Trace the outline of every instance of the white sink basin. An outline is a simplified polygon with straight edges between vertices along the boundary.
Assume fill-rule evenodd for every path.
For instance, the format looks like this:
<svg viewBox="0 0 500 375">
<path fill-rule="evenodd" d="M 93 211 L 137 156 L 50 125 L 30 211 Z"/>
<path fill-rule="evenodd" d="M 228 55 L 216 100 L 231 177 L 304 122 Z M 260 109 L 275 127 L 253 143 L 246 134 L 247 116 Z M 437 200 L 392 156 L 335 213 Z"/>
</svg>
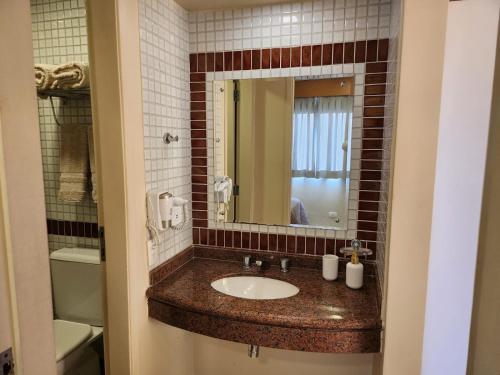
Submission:
<svg viewBox="0 0 500 375">
<path fill-rule="evenodd" d="M 264 277 L 242 276 L 237 276 L 233 277 L 222 278 L 211 283 L 211 286 L 218 291 L 224 294 L 240 298 L 262 300 L 286 298 L 296 295 L 299 291 L 297 287 L 289 283 L 274 279 Z"/>
</svg>

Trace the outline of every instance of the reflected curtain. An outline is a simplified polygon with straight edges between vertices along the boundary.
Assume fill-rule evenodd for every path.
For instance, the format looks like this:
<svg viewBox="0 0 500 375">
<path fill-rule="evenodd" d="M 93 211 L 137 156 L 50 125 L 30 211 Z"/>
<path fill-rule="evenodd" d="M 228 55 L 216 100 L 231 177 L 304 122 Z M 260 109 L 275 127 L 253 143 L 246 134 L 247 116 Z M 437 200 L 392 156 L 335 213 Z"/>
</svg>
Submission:
<svg viewBox="0 0 500 375">
<path fill-rule="evenodd" d="M 348 178 L 350 167 L 350 134 L 352 126 L 352 97 L 319 97 L 315 98 L 296 98 L 294 109 L 292 157 L 292 177 L 323 178 Z"/>
</svg>

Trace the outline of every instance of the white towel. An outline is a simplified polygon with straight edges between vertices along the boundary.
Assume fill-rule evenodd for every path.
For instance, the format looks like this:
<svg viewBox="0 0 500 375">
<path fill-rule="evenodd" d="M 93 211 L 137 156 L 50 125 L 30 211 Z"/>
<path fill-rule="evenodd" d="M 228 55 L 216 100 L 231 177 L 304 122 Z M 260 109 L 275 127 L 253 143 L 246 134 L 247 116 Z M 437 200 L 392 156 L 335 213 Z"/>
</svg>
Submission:
<svg viewBox="0 0 500 375">
<path fill-rule="evenodd" d="M 95 204 L 98 200 L 98 193 L 97 178 L 95 166 L 95 154 L 94 149 L 93 128 L 89 124 L 87 133 L 88 137 L 89 157 L 91 177 L 92 191 L 91 196 Z"/>
<path fill-rule="evenodd" d="M 89 166 L 88 144 L 87 125 L 73 124 L 70 124 L 61 126 L 60 157 L 60 183 L 58 196 L 62 201 L 69 202 L 81 202 L 85 195 L 87 183 L 87 178 Z"/>
<path fill-rule="evenodd" d="M 53 71 L 53 81 L 50 88 L 69 89 L 85 88 L 89 87 L 89 78 L 88 65 L 84 63 L 80 62 L 71 62 L 66 64 L 58 65 Z"/>
<path fill-rule="evenodd" d="M 54 81 L 53 72 L 56 67 L 55 65 L 45 64 L 34 64 L 35 78 L 35 82 L 38 89 L 49 89 Z"/>
</svg>

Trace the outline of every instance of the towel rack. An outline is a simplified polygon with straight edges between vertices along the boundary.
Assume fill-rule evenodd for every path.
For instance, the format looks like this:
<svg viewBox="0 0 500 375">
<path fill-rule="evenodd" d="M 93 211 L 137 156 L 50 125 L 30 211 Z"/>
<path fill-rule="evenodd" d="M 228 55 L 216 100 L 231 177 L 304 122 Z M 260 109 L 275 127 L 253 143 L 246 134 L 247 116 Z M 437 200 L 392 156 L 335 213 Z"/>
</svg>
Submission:
<svg viewBox="0 0 500 375">
<path fill-rule="evenodd" d="M 61 124 L 57 118 L 55 110 L 53 101 L 53 97 L 63 98 L 64 100 L 68 100 L 86 99 L 90 98 L 90 88 L 86 88 L 82 89 L 53 89 L 37 90 L 38 97 L 42 99 L 49 99 L 51 106 L 53 116 L 55 121 L 58 126 L 61 126 Z"/>
</svg>

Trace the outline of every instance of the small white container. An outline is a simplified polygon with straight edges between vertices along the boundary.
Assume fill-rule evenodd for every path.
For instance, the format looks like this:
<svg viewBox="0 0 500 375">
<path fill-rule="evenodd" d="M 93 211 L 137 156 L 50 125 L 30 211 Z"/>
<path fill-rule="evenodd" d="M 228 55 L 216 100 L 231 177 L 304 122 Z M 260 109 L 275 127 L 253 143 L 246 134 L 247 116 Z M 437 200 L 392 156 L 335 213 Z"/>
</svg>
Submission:
<svg viewBox="0 0 500 375">
<path fill-rule="evenodd" d="M 346 284 L 349 288 L 354 289 L 358 289 L 362 287 L 363 285 L 363 265 L 360 263 L 355 263 L 349 262 L 346 267 Z"/>
<path fill-rule="evenodd" d="M 322 274 L 324 279 L 330 281 L 336 280 L 338 276 L 338 271 L 339 257 L 335 255 L 329 254 L 322 256 Z"/>
</svg>

